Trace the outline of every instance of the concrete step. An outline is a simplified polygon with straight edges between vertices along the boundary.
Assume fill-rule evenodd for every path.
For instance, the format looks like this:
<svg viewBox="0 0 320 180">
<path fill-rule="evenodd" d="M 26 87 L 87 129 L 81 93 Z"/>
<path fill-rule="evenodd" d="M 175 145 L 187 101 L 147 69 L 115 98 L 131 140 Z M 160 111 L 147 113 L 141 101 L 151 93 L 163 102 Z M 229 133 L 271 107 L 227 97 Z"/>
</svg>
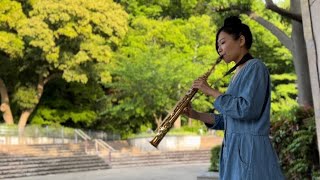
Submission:
<svg viewBox="0 0 320 180">
<path fill-rule="evenodd" d="M 128 152 L 121 152 L 117 151 L 112 153 L 112 156 L 115 157 L 135 156 L 139 156 L 146 155 L 150 156 L 151 155 L 169 155 L 186 154 L 203 154 L 211 153 L 211 150 L 207 149 L 205 150 L 194 150 L 176 151 L 163 151 L 145 152 L 140 152 L 136 153 Z"/>
<path fill-rule="evenodd" d="M 21 156 L 31 156 L 44 157 L 48 156 L 57 157 L 63 157 L 77 155 L 82 155 L 87 154 L 83 151 L 72 151 L 65 150 L 61 151 L 57 151 L 41 152 L 27 152 L 29 151 L 23 152 L 11 152 L 0 156 L 0 159 L 5 158 L 5 156 L 14 156 L 12 155 Z"/>
<path fill-rule="evenodd" d="M 5 178 L 12 178 L 30 176 L 36 176 L 49 174 L 64 173 L 82 171 L 86 171 L 104 169 L 112 168 L 108 163 L 100 157 L 96 155 L 87 155 L 86 149 L 90 152 L 95 152 L 93 143 L 88 143 L 86 144 L 57 144 L 25 145 L 7 145 L 1 146 L 0 151 L 0 179 Z"/>
<path fill-rule="evenodd" d="M 73 163 L 67 162 L 59 164 L 50 164 L 52 165 L 47 164 L 40 166 L 30 166 L 32 167 L 24 166 L 19 167 L 21 166 L 14 167 L 14 170 L 12 166 L 10 169 L 0 170 L 0 175 L 5 174 L 11 174 L 24 173 L 35 172 L 46 171 L 64 169 L 70 169 L 86 167 L 98 167 L 103 166 L 101 167 L 107 166 L 105 163 L 101 162 L 102 163 L 94 162 L 90 162 L 86 161 L 88 162 L 76 164 L 78 163 Z"/>
<path fill-rule="evenodd" d="M 116 168 L 133 167 L 152 166 L 166 165 L 171 164 L 169 165 L 180 164 L 188 164 L 205 163 L 210 163 L 210 159 L 205 159 L 201 160 L 197 159 L 186 159 L 184 160 L 170 160 L 172 161 L 166 160 L 153 161 L 149 161 L 139 162 L 141 161 L 131 162 L 111 163 L 112 168 Z"/>
<path fill-rule="evenodd" d="M 24 149 L 39 149 L 43 150 L 55 148 L 53 149 L 78 149 L 83 147 L 86 145 L 83 143 L 73 143 L 71 144 L 41 144 L 23 145 L 0 145 L 3 147 L 1 148 L 2 150 L 7 149 L 15 150 Z"/>
<path fill-rule="evenodd" d="M 198 163 L 209 163 L 210 161 L 211 154 L 210 150 L 195 150 L 193 151 L 182 151 L 162 152 L 152 153 L 130 154 L 132 155 L 127 154 L 120 156 L 122 155 L 117 154 L 116 157 L 112 157 L 112 163 L 111 161 L 112 168 L 117 168 L 137 166 L 148 166 L 155 165 L 176 164 Z"/>
<path fill-rule="evenodd" d="M 98 162 L 103 162 L 103 161 L 100 157 L 94 156 L 76 156 L 74 157 L 52 158 L 53 157 L 42 158 L 38 157 L 32 158 L 26 158 L 20 157 L 22 158 L 11 158 L 7 159 L 4 161 L 0 161 L 0 170 L 4 170 L 12 168 L 11 166 L 20 167 L 39 167 L 47 165 L 51 165 L 67 163 L 80 163 L 89 161 Z"/>
<path fill-rule="evenodd" d="M 120 157 L 112 158 L 112 161 L 120 161 L 120 162 L 124 161 L 128 161 L 149 160 L 166 159 L 195 159 L 193 158 L 200 159 L 205 159 L 210 158 L 210 154 L 202 154 L 200 155 L 180 155 L 174 156 L 160 155 L 140 156 L 122 157 Z"/>
<path fill-rule="evenodd" d="M 109 166 L 105 166 L 101 167 L 90 167 L 72 168 L 58 169 L 54 170 L 52 169 L 48 171 L 29 172 L 28 172 L 16 174 L 8 174 L 0 175 L 0 179 L 15 178 L 22 177 L 33 176 L 37 176 L 53 174 L 69 173 L 74 172 L 92 171 L 97 170 L 108 169 L 111 167 Z"/>
<path fill-rule="evenodd" d="M 132 148 L 129 144 L 127 140 L 118 140 L 116 141 L 107 141 L 108 144 L 116 150 L 120 151 L 123 150 L 127 149 L 127 150 Z"/>
<path fill-rule="evenodd" d="M 150 162 L 167 161 L 165 162 L 174 161 L 189 161 L 206 160 L 210 159 L 210 156 L 203 156 L 201 157 L 190 157 L 174 158 L 160 158 L 162 157 L 156 158 L 151 158 L 135 159 L 128 159 L 127 161 L 123 160 L 112 159 L 112 164 L 131 163 L 131 162 L 135 163 L 138 162 L 144 164 L 142 163 Z"/>
<path fill-rule="evenodd" d="M 54 154 L 62 154 L 68 152 L 70 155 L 70 152 L 78 153 L 79 152 L 84 152 L 85 148 L 85 145 L 83 144 L 42 144 L 40 145 L 1 145 L 0 152 L 2 154 L 13 154 L 17 155 L 20 154 L 25 155 L 23 154 L 35 155 L 39 156 L 44 155 L 48 156 L 49 153 Z"/>
</svg>

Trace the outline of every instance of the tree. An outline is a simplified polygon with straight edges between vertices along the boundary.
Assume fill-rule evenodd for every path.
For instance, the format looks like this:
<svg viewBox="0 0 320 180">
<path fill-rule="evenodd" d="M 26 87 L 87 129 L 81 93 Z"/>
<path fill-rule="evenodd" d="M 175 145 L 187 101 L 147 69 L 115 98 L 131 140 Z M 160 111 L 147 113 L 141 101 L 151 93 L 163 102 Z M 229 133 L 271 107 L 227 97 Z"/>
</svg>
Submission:
<svg viewBox="0 0 320 180">
<path fill-rule="evenodd" d="M 89 81 L 94 81 L 105 84 L 111 81 L 111 77 L 107 69 L 112 53 L 117 49 L 125 35 L 127 30 L 127 15 L 121 6 L 110 0 L 69 0 L 21 1 L 4 0 L 0 2 L 0 25 L 1 43 L 0 47 L 1 67 L 6 64 L 9 69 L 0 72 L 1 108 L 5 122 L 12 123 L 13 116 L 10 112 L 10 108 L 9 99 L 11 98 L 18 107 L 16 112 L 21 114 L 19 120 L 19 128 L 23 129 L 32 113 L 39 102 L 46 84 L 51 80 L 55 78 L 62 78 L 68 82 L 77 82 L 85 84 Z"/>
</svg>

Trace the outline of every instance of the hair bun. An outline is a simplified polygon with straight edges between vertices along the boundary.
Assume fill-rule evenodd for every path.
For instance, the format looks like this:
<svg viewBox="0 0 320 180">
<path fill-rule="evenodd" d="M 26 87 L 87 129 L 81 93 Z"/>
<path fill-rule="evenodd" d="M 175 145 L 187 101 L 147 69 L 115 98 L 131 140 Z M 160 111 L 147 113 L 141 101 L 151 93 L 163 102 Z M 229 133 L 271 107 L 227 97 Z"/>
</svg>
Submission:
<svg viewBox="0 0 320 180">
<path fill-rule="evenodd" d="M 231 16 L 227 18 L 226 18 L 224 22 L 224 26 L 239 26 L 243 23 L 242 22 L 239 18 L 238 16 Z"/>
</svg>

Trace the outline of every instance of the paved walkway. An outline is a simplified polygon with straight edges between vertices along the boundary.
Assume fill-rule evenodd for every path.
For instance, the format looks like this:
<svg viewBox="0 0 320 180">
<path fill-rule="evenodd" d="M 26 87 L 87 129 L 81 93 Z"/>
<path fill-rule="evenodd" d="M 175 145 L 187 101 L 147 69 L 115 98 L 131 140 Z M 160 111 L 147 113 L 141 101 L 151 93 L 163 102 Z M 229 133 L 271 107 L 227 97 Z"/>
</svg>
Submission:
<svg viewBox="0 0 320 180">
<path fill-rule="evenodd" d="M 144 167 L 137 167 L 114 169 L 110 169 L 97 171 L 93 171 L 72 173 L 51 175 L 42 176 L 38 176 L 19 178 L 14 178 L 17 180 L 175 180 L 179 179 L 188 180 L 197 180 L 197 176 L 198 176 L 208 171 L 209 165 L 208 163 L 204 164 L 180 165 L 154 166 Z"/>
</svg>

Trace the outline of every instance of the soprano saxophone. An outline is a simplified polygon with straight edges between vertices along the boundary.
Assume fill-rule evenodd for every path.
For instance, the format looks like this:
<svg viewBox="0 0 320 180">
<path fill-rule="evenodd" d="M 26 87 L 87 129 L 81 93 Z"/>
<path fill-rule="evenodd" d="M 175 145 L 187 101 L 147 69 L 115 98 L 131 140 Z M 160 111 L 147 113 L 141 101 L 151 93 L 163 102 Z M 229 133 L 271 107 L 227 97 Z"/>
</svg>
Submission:
<svg viewBox="0 0 320 180">
<path fill-rule="evenodd" d="M 192 88 L 185 94 L 185 96 L 179 100 L 173 109 L 173 111 L 167 115 L 165 119 L 162 121 L 161 125 L 157 128 L 156 132 L 157 132 L 155 136 L 150 142 L 153 146 L 157 148 L 157 147 L 161 141 L 167 133 L 172 127 L 177 118 L 180 116 L 183 110 L 188 104 L 192 99 L 194 96 L 198 91 L 198 89 Z M 214 70 L 216 65 L 220 63 L 223 57 L 224 56 L 220 56 L 213 65 L 211 69 L 203 75 L 200 77 L 202 77 L 207 80 L 210 75 Z"/>
</svg>

